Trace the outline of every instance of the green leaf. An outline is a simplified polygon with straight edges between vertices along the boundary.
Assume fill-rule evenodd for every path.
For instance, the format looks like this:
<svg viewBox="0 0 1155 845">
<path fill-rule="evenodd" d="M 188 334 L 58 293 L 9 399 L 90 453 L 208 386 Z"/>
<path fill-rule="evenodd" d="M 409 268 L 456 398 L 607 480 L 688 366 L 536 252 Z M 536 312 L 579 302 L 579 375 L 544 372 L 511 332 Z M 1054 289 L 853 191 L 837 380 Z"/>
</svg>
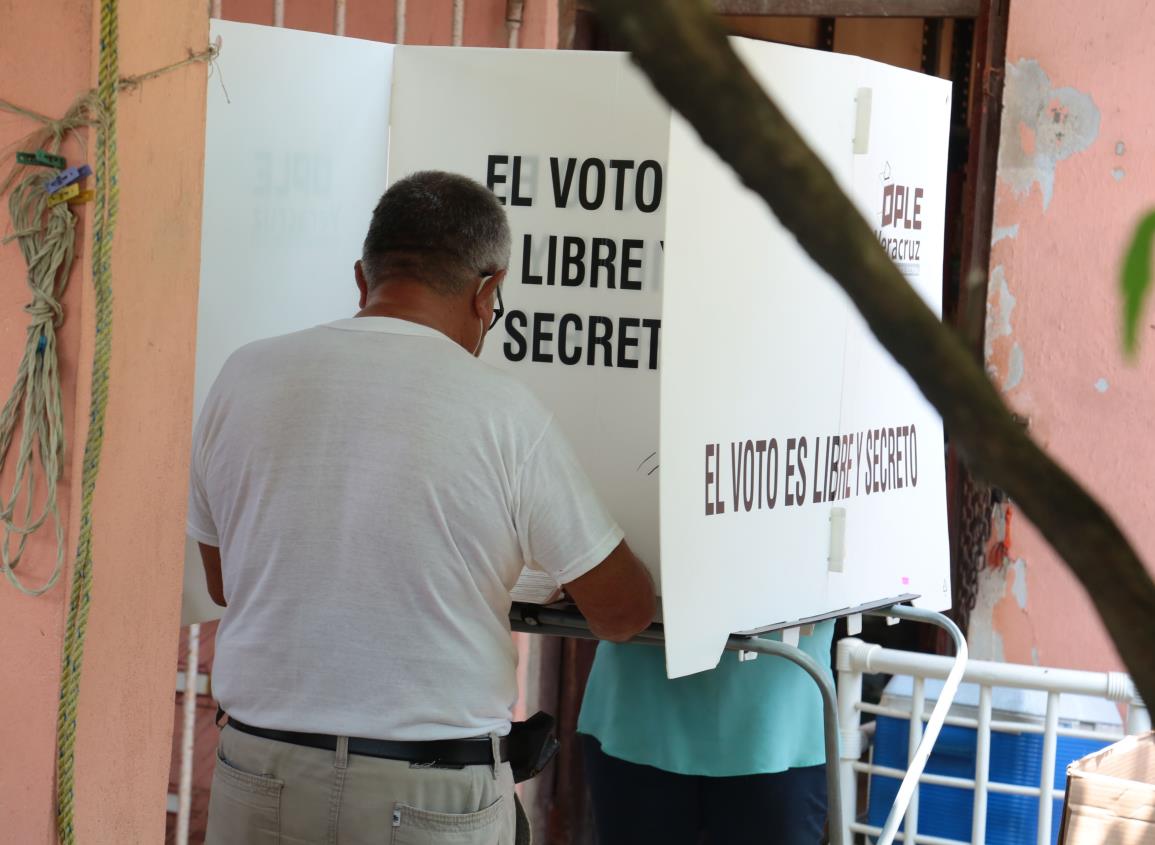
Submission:
<svg viewBox="0 0 1155 845">
<path fill-rule="evenodd" d="M 1151 269 L 1152 249 L 1155 242 L 1155 211 L 1151 211 L 1139 222 L 1122 266 L 1121 277 L 1121 289 L 1123 297 L 1123 344 L 1125 353 L 1132 358 L 1136 355 L 1138 341 L 1138 329 L 1144 303 L 1151 287 Z"/>
</svg>

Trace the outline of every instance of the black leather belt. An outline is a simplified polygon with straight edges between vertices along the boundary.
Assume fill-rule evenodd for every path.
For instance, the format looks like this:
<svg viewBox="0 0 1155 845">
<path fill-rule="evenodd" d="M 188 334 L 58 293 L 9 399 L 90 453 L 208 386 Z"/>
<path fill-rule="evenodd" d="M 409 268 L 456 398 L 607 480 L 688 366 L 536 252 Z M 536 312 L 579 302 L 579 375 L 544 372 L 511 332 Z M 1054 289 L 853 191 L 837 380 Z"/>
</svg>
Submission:
<svg viewBox="0 0 1155 845">
<path fill-rule="evenodd" d="M 439 741 L 393 741 L 350 737 L 348 741 L 348 753 L 403 761 L 417 764 L 458 766 L 471 765 L 493 765 L 491 742 L 487 739 L 443 740 Z M 271 740 L 326 750 L 337 750 L 337 736 L 259 728 L 243 723 L 230 716 L 228 726 L 245 733 Z M 508 761 L 508 737 L 499 739 L 501 763 Z"/>
</svg>

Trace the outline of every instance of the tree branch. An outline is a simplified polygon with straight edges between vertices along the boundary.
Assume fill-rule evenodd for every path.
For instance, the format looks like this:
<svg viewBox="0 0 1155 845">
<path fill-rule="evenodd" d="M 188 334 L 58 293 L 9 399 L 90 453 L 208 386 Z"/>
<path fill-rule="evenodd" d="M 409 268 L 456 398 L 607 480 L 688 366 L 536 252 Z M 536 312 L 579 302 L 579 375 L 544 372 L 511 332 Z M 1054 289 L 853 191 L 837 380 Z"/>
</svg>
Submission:
<svg viewBox="0 0 1155 845">
<path fill-rule="evenodd" d="M 882 250 L 863 217 L 841 191 L 833 177 L 737 57 L 704 0 L 596 0 L 599 17 L 628 48 L 662 96 L 693 125 L 703 139 L 771 209 L 811 257 L 847 292 L 881 343 L 907 371 L 942 416 L 953 440 L 975 474 L 1008 492 L 1073 571 L 1091 597 L 1142 696 L 1155 703 L 1155 584 L 1134 550 L 1102 507 L 1031 440 L 1013 419 L 988 378 L 961 341 L 924 304 Z"/>
</svg>

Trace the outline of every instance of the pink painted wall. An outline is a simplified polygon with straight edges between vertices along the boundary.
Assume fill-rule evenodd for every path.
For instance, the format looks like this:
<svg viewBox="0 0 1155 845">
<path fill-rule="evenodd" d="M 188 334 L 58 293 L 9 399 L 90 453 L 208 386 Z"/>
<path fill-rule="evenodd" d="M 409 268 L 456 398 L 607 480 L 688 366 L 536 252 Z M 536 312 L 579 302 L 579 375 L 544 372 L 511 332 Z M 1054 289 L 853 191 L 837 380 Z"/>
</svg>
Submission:
<svg viewBox="0 0 1155 845">
<path fill-rule="evenodd" d="M 1149 436 L 1155 417 L 1155 310 L 1145 314 L 1140 359 L 1134 366 L 1122 360 L 1117 275 L 1121 256 L 1139 214 L 1155 204 L 1155 110 L 1150 106 L 1149 81 L 1155 77 L 1155 8 L 1144 0 L 1089 4 L 1080 0 L 1013 0 L 1011 11 L 987 326 L 987 365 L 1011 405 L 1029 419 L 1031 433 L 1104 502 L 1150 564 L 1155 564 L 1155 454 Z M 978 657 L 1097 670 L 1120 668 L 1118 658 L 1082 589 L 1031 526 L 1012 512 L 1009 537 L 1005 536 L 1002 514 L 996 515 L 994 539 L 1006 545 L 983 576 L 970 634 Z"/>
<path fill-rule="evenodd" d="M 120 213 L 113 254 L 113 352 L 103 458 L 94 507 L 94 582 L 81 688 L 76 755 L 76 830 L 79 841 L 95 843 L 154 842 L 162 840 L 184 540 L 183 527 L 193 374 L 203 153 L 205 66 L 182 69 L 120 97 Z M 55 842 L 55 735 L 64 613 L 69 584 L 63 582 L 41 599 L 24 598 L 0 582 L 0 636 L 4 656 L 0 684 L 6 717 L 0 721 L 0 840 L 36 845 Z M 0 96 L 56 116 L 96 83 L 97 7 L 91 0 L 43 0 L 35 4 L 8 4 L 0 31 Z M 61 492 L 68 529 L 67 564 L 73 563 L 79 516 L 79 479 L 87 421 L 93 334 L 89 220 L 85 216 L 77 239 L 78 260 L 65 301 L 65 322 L 61 330 L 67 467 Z M 172 63 L 207 45 L 207 13 L 203 0 L 120 0 L 121 73 L 128 76 Z M 8 389 L 25 332 L 23 266 L 14 244 L 0 249 L 0 363 Z M 25 564 L 31 579 L 42 578 L 51 566 L 53 543 L 37 537 Z M 27 121 L 0 116 L 0 149 L 6 150 L 31 129 Z M 82 162 L 93 149 L 93 136 L 85 134 L 85 149 L 73 141 L 65 151 L 71 162 Z"/>
<path fill-rule="evenodd" d="M 0 579 L 0 698 L 5 704 L 5 717 L 0 720 L 0 797 L 0 830 L 7 841 L 41 845 L 54 842 L 54 752 L 61 651 L 67 586 L 63 577 L 54 590 L 37 599 L 24 596 Z M 91 86 L 91 1 L 85 0 L 45 0 L 40 5 L 10 4 L 0 27 L 1 97 L 47 115 L 64 114 L 78 93 Z M 65 474 L 58 493 L 68 534 L 67 560 L 71 563 L 75 534 L 72 518 L 73 478 L 79 478 L 80 456 L 75 449 L 76 368 L 79 360 L 85 288 L 90 283 L 87 215 L 81 222 L 77 258 L 64 300 L 65 322 L 57 332 L 61 361 L 65 430 L 69 432 Z M 16 243 L 0 247 L 0 372 L 0 389 L 7 398 L 25 342 L 27 316 L 22 308 L 29 300 L 24 263 Z M 42 584 L 49 575 L 56 555 L 54 538 L 45 532 L 32 538 L 19 572 L 33 585 Z M 11 146 L 37 127 L 29 121 L 0 112 L 0 174 L 6 174 L 11 162 Z M 47 43 L 63 45 L 49 68 L 40 62 Z M 6 200 L 0 210 L 0 230 L 6 236 L 11 229 Z M 81 146 L 73 140 L 62 151 L 71 161 L 81 158 Z M 10 467 L 6 467 L 0 482 L 5 497 L 10 491 Z M 92 146 L 91 135 L 84 134 L 86 145 Z"/>
<path fill-rule="evenodd" d="M 196 333 L 207 65 L 199 64 L 180 69 L 121 95 L 119 115 L 120 223 L 113 248 L 114 319 L 111 385 L 103 460 L 94 510 L 96 575 L 80 700 L 82 709 L 77 746 L 77 820 L 81 842 L 159 842 L 163 840 L 185 540 L 184 536 Z M 208 20 L 204 0 L 120 0 L 121 75 L 133 75 L 166 65 L 208 47 Z M 91 317 L 82 325 L 91 333 Z"/>
</svg>

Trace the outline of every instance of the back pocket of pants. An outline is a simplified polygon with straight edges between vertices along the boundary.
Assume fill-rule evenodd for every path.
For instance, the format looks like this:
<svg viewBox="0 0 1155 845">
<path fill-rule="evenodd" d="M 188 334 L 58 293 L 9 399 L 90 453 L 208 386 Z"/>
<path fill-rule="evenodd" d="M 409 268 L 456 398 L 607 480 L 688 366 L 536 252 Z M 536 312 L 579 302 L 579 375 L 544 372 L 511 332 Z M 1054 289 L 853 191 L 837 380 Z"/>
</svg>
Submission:
<svg viewBox="0 0 1155 845">
<path fill-rule="evenodd" d="M 512 845 L 512 833 L 506 820 L 506 810 L 502 795 L 494 803 L 477 812 L 458 814 L 429 811 L 398 803 L 395 807 L 392 820 L 393 830 L 392 845 Z"/>
<path fill-rule="evenodd" d="M 268 775 L 249 773 L 235 767 L 218 753 L 212 783 L 206 845 L 275 845 L 280 842 L 280 804 L 284 782 Z"/>
</svg>

